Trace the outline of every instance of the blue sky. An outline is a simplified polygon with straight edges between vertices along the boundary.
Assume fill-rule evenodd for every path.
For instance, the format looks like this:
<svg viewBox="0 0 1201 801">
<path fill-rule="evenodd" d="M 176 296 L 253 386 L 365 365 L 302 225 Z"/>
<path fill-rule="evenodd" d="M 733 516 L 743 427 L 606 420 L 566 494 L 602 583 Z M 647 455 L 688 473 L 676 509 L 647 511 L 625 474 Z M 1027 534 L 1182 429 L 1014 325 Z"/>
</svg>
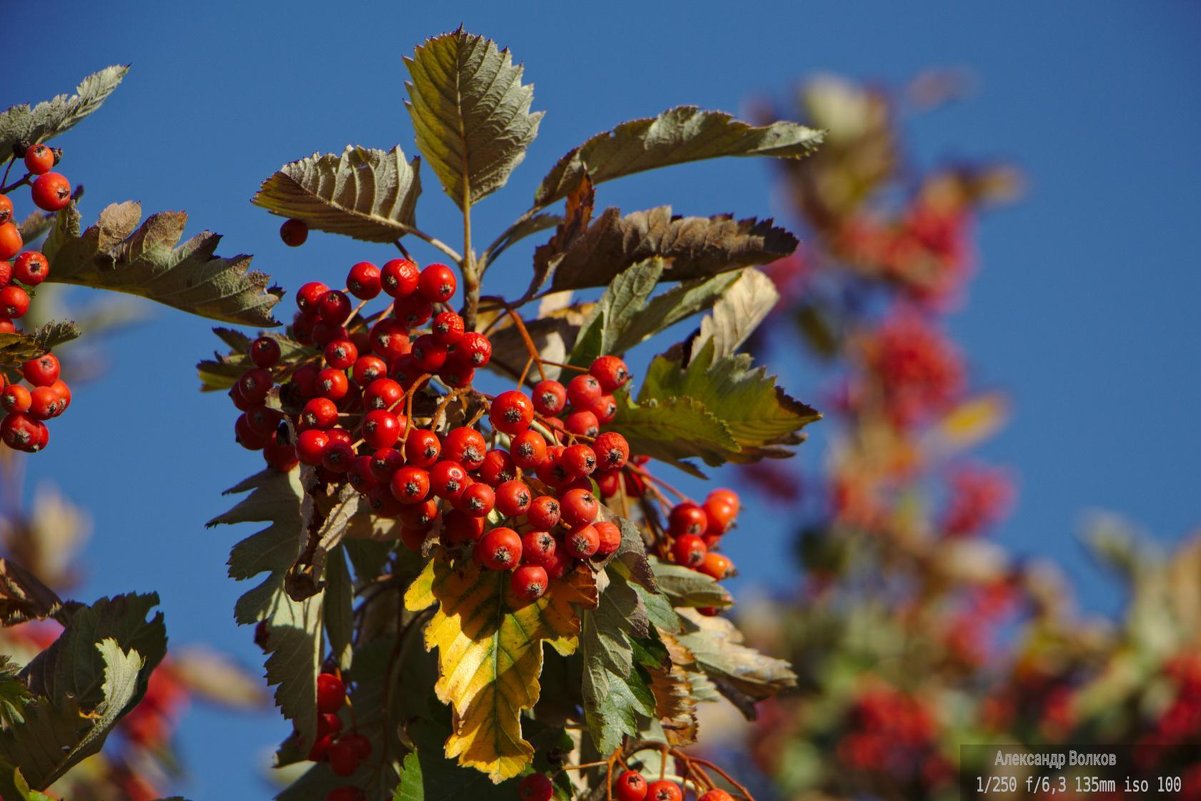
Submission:
<svg viewBox="0 0 1201 801">
<path fill-rule="evenodd" d="M 832 71 L 896 87 L 929 67 L 964 67 L 975 76 L 973 97 L 912 121 L 909 142 L 916 165 L 976 156 L 1011 160 L 1028 175 L 1023 202 L 985 217 L 980 227 L 981 270 L 968 305 L 949 324 L 970 355 L 973 379 L 1012 393 L 1015 419 L 985 454 L 1015 467 L 1021 479 L 1020 505 L 997 536 L 1012 549 L 1060 558 L 1091 608 L 1113 609 L 1117 598 L 1086 563 L 1073 537 L 1086 509 L 1115 509 L 1165 539 L 1179 538 L 1198 522 L 1196 487 L 1201 467 L 1194 413 L 1201 403 L 1198 251 L 1201 174 L 1201 98 L 1194 79 L 1201 71 L 1201 5 L 1186 2 L 1011 4 L 871 2 L 549 4 L 545 3 L 38 3 L 6 8 L 6 29 L 29 46 L 5 68 L 0 107 L 69 90 L 83 74 L 112 63 L 133 63 L 128 80 L 100 112 L 56 143 L 67 150 L 62 170 L 87 186 L 86 218 L 111 201 L 139 199 L 147 211 L 187 209 L 195 226 L 224 234 L 223 254 L 247 252 L 287 290 L 315 277 L 338 282 L 355 260 L 384 258 L 386 249 L 319 234 L 297 251 L 278 242 L 278 221 L 247 202 L 261 180 L 286 161 L 353 143 L 414 151 L 404 97 L 401 57 L 427 36 L 464 25 L 511 48 L 535 85 L 535 108 L 548 111 L 537 140 L 507 190 L 481 203 L 476 229 L 492 233 L 523 209 L 545 169 L 568 148 L 621 120 L 686 103 L 737 111 L 755 96 L 785 97 L 803 76 Z M 233 411 L 224 397 L 196 393 L 193 364 L 217 344 L 204 320 L 157 308 L 150 323 L 112 339 L 105 379 L 78 388 L 70 414 L 54 423 L 51 450 L 29 460 L 31 480 L 55 481 L 95 519 L 83 598 L 133 589 L 160 591 L 174 642 L 210 641 L 258 669 L 250 631 L 232 624 L 232 602 L 243 589 L 223 577 L 228 546 L 250 531 L 204 530 L 201 524 L 227 504 L 218 494 L 261 464 L 232 442 Z M 778 216 L 767 165 L 728 159 L 604 186 L 597 201 L 631 210 L 671 202 L 678 212 Z M 197 708 L 187 720 L 181 740 L 192 777 L 180 790 L 193 799 L 265 797 L 248 758 L 286 733 L 280 718 L 239 718 Z M 788 530 L 763 516 L 731 548 L 749 583 L 787 581 Z M 457 231 L 452 207 L 428 172 L 418 220 L 430 231 Z M 514 250 L 496 269 L 503 288 L 524 285 L 527 251 Z M 37 36 L 58 37 L 52 58 L 35 56 Z M 783 381 L 800 398 L 817 396 L 798 374 Z M 820 451 L 809 448 L 800 457 L 815 466 Z"/>
</svg>

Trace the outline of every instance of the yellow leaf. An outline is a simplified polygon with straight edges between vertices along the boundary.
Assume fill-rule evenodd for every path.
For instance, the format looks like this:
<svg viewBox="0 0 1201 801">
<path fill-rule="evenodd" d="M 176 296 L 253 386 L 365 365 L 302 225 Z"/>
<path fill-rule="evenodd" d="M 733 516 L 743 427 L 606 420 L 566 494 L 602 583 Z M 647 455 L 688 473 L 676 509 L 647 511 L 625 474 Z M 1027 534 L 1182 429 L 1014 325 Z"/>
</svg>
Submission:
<svg viewBox="0 0 1201 801">
<path fill-rule="evenodd" d="M 954 408 L 932 429 L 927 438 L 927 448 L 938 453 L 956 452 L 970 448 L 993 436 L 1005 422 L 1009 413 L 1009 401 L 1002 393 L 990 392 L 966 400 Z"/>
<path fill-rule="evenodd" d="M 406 593 L 405 606 L 413 612 L 438 602 L 438 608 L 424 631 L 427 651 L 438 647 L 439 677 L 434 689 L 439 699 L 453 708 L 453 731 L 446 743 L 446 757 L 457 757 L 460 765 L 486 772 L 495 784 L 518 775 L 530 765 L 535 750 L 521 735 L 521 711 L 532 708 L 539 698 L 544 641 L 564 656 L 576 651 L 581 619 L 577 607 L 596 606 L 595 578 L 585 566 L 552 583 L 546 595 L 534 603 L 521 604 L 510 595 L 508 574 L 483 570 L 473 562 L 456 567 L 437 557 L 428 564 Z"/>
</svg>

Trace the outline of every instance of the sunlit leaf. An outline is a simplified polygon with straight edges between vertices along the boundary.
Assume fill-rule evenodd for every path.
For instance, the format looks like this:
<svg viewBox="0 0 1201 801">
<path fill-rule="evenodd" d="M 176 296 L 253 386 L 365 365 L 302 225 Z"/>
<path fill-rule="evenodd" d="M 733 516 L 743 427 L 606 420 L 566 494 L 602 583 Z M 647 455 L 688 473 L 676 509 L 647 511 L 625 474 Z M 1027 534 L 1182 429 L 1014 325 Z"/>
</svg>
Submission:
<svg viewBox="0 0 1201 801">
<path fill-rule="evenodd" d="M 36 358 L 58 346 L 80 336 L 80 328 L 73 322 L 50 322 L 31 332 L 0 333 L 0 367 L 18 367 L 26 361 Z"/>
<path fill-rule="evenodd" d="M 103 102 L 118 86 L 128 71 L 129 66 L 110 66 L 85 77 L 77 87 L 74 95 L 60 95 L 31 107 L 25 104 L 13 106 L 0 114 L 0 153 L 6 159 L 12 152 L 13 145 L 19 142 L 43 142 L 66 131 L 90 114 L 97 110 Z"/>
</svg>

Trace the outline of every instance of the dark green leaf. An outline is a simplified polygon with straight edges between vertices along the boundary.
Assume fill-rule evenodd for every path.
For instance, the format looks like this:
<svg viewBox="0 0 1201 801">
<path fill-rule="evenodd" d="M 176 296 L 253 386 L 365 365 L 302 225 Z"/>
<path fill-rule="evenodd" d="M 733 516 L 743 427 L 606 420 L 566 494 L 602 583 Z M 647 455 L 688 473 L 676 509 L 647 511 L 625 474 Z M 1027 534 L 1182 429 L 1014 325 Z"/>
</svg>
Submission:
<svg viewBox="0 0 1201 801">
<path fill-rule="evenodd" d="M 407 103 L 414 125 L 418 146 L 446 192 L 462 210 L 504 185 L 536 135 L 542 113 L 529 113 L 534 88 L 521 84 L 522 67 L 513 65 L 508 49 L 500 50 L 493 41 L 458 30 L 431 38 L 417 48 L 413 57 L 405 59 L 412 80 L 406 83 L 410 98 Z"/>
<path fill-rule="evenodd" d="M 584 324 L 572 352 L 570 364 L 586 366 L 601 354 L 614 353 L 613 344 L 634 320 L 639 319 L 665 268 L 663 259 L 652 258 L 633 265 L 613 278 L 606 290 L 593 309 L 590 317 Z"/>
<path fill-rule="evenodd" d="M 22 722 L 24 718 L 22 711 L 23 706 L 33 698 L 27 687 L 17 678 L 19 668 L 13 664 L 8 656 L 0 654 L 0 727 L 7 727 Z"/>
<path fill-rule="evenodd" d="M 608 352 L 620 355 L 660 332 L 696 313 L 710 308 L 730 285 L 739 279 L 740 273 L 731 271 L 709 278 L 696 279 L 682 283 L 650 299 L 643 312 L 635 316 L 624 329 L 618 332 Z"/>
<path fill-rule="evenodd" d="M 732 460 L 740 453 L 740 446 L 723 423 L 706 409 L 703 403 L 694 398 L 666 396 L 643 398 L 636 404 L 622 393 L 618 396 L 619 412 L 611 428 L 626 436 L 632 451 L 658 459 L 699 477 L 704 477 L 686 458 L 697 456 L 713 467 Z"/>
<path fill-rule="evenodd" d="M 727 215 L 708 217 L 674 217 L 669 206 L 623 215 L 617 208 L 607 209 L 583 232 L 568 243 L 549 263 L 554 270 L 552 285 L 555 290 L 605 286 L 617 275 L 635 263 L 657 256 L 671 261 L 662 274 L 662 281 L 679 281 L 707 277 L 746 266 L 774 261 L 793 252 L 798 244 L 796 238 L 783 229 L 774 227 L 771 220 L 748 219 L 736 221 Z"/>
<path fill-rule="evenodd" d="M 77 87 L 75 95 L 60 95 L 31 107 L 25 104 L 11 107 L 0 114 L 0 157 L 7 159 L 12 152 L 13 145 L 19 142 L 43 142 L 66 131 L 97 109 L 121 82 L 128 70 L 128 66 L 110 66 L 84 78 Z"/>
<path fill-rule="evenodd" d="M 732 599 L 728 592 L 717 582 L 707 575 L 687 567 L 667 563 L 657 560 L 652 560 L 651 565 L 659 589 L 670 600 L 673 607 L 724 607 L 732 604 Z"/>
<path fill-rule="evenodd" d="M 391 242 L 409 233 L 415 224 L 415 206 L 421 190 L 419 173 L 420 159 L 416 157 L 409 163 L 399 146 L 387 151 L 347 145 L 342 154 L 319 154 L 287 164 L 265 181 L 252 199 L 253 203 L 281 216 L 303 220 L 310 229 L 322 230 L 372 242 Z"/>
<path fill-rule="evenodd" d="M 237 324 L 269 326 L 277 325 L 270 312 L 284 292 L 268 285 L 268 276 L 248 270 L 252 257 L 243 255 L 228 259 L 214 255 L 221 236 L 205 231 L 180 244 L 188 216 L 182 212 L 157 213 L 141 222 L 141 204 L 130 202 L 110 205 L 101 211 L 98 222 L 81 233 L 81 216 L 73 203 L 59 213 L 57 221 L 42 249 L 53 266 L 49 280 L 138 295 L 198 315 Z"/>
<path fill-rule="evenodd" d="M 0 367 L 18 367 L 26 361 L 33 359 L 62 344 L 78 337 L 81 332 L 74 322 L 57 321 L 45 324 L 31 333 L 0 333 Z"/>
<path fill-rule="evenodd" d="M 353 656 L 353 584 L 346 561 L 345 554 L 341 548 L 335 548 L 326 555 L 326 588 L 323 614 L 331 656 L 341 669 L 345 670 L 349 669 Z"/>
<path fill-rule="evenodd" d="M 400 781 L 393 796 L 394 801 L 462 801 L 469 798 L 478 801 L 516 797 L 515 779 L 495 786 L 484 773 L 460 766 L 445 757 L 443 743 L 449 733 L 449 726 L 439 726 L 423 719 L 408 727 L 408 733 L 417 749 L 404 758 Z"/>
<path fill-rule="evenodd" d="M 628 121 L 609 131 L 596 135 L 561 158 L 541 183 L 535 197 L 535 205 L 539 207 L 548 205 L 563 197 L 577 185 L 581 174 L 586 173 L 597 183 L 651 169 L 722 156 L 765 156 L 798 158 L 812 153 L 822 140 L 823 133 L 791 122 L 777 122 L 767 126 L 753 126 L 724 113 L 683 106 L 670 109 L 655 117 Z"/>
</svg>

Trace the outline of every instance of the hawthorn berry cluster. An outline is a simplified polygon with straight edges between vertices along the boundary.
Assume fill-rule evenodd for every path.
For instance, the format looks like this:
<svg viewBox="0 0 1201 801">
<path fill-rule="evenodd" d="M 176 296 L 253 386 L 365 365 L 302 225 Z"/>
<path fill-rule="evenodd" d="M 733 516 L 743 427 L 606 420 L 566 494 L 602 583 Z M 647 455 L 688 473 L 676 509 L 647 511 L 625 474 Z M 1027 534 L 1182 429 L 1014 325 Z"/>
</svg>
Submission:
<svg viewBox="0 0 1201 801">
<path fill-rule="evenodd" d="M 328 762 L 331 770 L 337 776 L 346 777 L 355 773 L 361 762 L 370 756 L 372 748 L 369 738 L 353 730 L 344 733 L 341 714 L 344 709 L 349 709 L 345 684 L 340 676 L 334 673 L 322 672 L 317 677 L 317 738 L 308 755 L 310 760 Z M 360 788 L 349 785 L 336 788 L 327 795 L 328 801 L 362 801 L 366 796 Z"/>
<path fill-rule="evenodd" d="M 625 770 L 612 781 L 610 798 L 614 798 L 618 801 L 684 801 L 684 792 L 681 784 L 669 779 L 661 779 L 649 782 L 640 772 L 633 770 Z M 550 801 L 554 794 L 553 782 L 546 774 L 534 773 L 524 777 L 518 785 L 518 794 L 521 801 Z M 734 801 L 734 797 L 724 790 L 714 787 L 699 795 L 698 801 Z"/>
<path fill-rule="evenodd" d="M 22 250 L 24 243 L 18 226 L 13 220 L 14 207 L 8 194 L 21 185 L 31 185 L 34 204 L 45 211 L 56 211 L 66 206 L 71 196 L 71 185 L 63 175 L 51 171 L 61 156 L 61 151 L 42 144 L 17 146 L 9 169 L 18 157 L 22 157 L 28 173 L 10 186 L 0 186 L 0 333 L 19 333 L 14 321 L 25 315 L 30 305 L 30 290 L 43 282 L 50 275 L 50 264 L 44 254 L 36 250 Z M 60 377 L 60 365 L 57 357 L 48 352 L 22 364 L 21 375 L 29 386 L 0 371 L 0 406 L 6 414 L 0 422 L 0 441 L 14 450 L 35 452 L 45 448 L 49 440 L 49 431 L 44 421 L 59 416 L 71 402 L 71 389 Z"/>
</svg>

